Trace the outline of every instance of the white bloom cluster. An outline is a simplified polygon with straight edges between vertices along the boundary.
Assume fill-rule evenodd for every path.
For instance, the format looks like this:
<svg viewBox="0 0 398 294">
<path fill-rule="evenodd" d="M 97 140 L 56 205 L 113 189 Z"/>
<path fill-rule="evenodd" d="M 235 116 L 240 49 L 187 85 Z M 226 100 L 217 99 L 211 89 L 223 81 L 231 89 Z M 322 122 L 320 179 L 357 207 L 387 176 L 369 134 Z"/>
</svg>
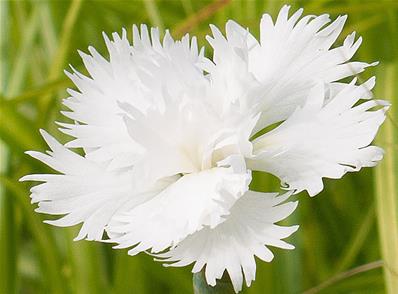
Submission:
<svg viewBox="0 0 398 294">
<path fill-rule="evenodd" d="M 302 9 L 288 17 L 289 7 L 284 5 L 274 23 L 267 13 L 260 19 L 260 41 L 234 21 L 227 21 L 225 37 L 216 27 L 211 26 L 212 36 L 206 37 L 214 52 L 212 60 L 205 57 L 203 49 L 199 50 L 196 39 L 187 36 L 176 42 L 167 31 L 162 41 L 157 29 L 133 26 L 133 45 L 129 42 L 124 29 L 121 36 L 115 33 L 112 40 L 103 35 L 111 58 L 105 59 L 93 48 L 89 46 L 90 55 L 79 52 L 91 77 L 85 76 L 75 70 L 67 74 L 79 90 L 68 90 L 70 97 L 63 102 L 70 110 L 62 113 L 75 123 L 60 123 L 60 130 L 75 138 L 64 146 L 42 130 L 42 135 L 52 150 L 46 154 L 34 151 L 27 153 L 60 173 L 54 174 L 37 174 L 25 176 L 22 180 L 42 182 L 31 189 L 32 203 L 38 203 L 37 212 L 63 216 L 47 223 L 59 226 L 70 226 L 83 223 L 77 239 L 106 240 L 117 243 L 116 248 L 129 248 L 130 256 L 145 251 L 172 266 L 183 266 L 194 263 L 193 273 L 205 269 L 206 281 L 212 286 L 227 270 L 236 291 L 240 291 L 244 278 L 248 286 L 255 277 L 255 256 L 265 261 L 272 261 L 273 255 L 266 245 L 289 249 L 294 247 L 282 240 L 297 230 L 297 226 L 285 227 L 274 224 L 286 218 L 295 210 L 297 203 L 286 200 L 293 194 L 306 190 L 313 197 L 323 189 L 322 177 L 339 179 L 346 173 L 374 165 L 382 158 L 383 150 L 370 145 L 385 118 L 388 102 L 372 99 L 371 91 L 375 83 L 374 77 L 359 85 L 354 78 L 349 84 L 338 81 L 357 74 L 373 64 L 349 61 L 361 45 L 361 38 L 355 39 L 354 33 L 347 37 L 342 46 L 333 47 L 347 19 L 344 15 L 331 22 L 328 15 L 301 17 Z M 252 170 L 270 173 L 279 178 L 286 193 L 262 193 L 249 190 Z M 83 148 L 84 156 L 79 155 L 70 148 Z M 264 134 L 258 131 L 275 126 Z"/>
</svg>

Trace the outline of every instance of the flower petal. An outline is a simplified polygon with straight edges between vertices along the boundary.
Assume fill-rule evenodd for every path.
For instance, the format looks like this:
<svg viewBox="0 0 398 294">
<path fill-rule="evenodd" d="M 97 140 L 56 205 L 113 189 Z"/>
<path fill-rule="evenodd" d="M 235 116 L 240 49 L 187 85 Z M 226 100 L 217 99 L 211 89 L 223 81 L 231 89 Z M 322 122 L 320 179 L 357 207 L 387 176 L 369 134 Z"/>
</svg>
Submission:
<svg viewBox="0 0 398 294">
<path fill-rule="evenodd" d="M 79 52 L 91 77 L 87 77 L 72 68 L 73 73 L 65 72 L 78 88 L 79 92 L 69 89 L 68 92 L 71 96 L 62 103 L 71 110 L 62 112 L 65 116 L 75 121 L 73 124 L 61 123 L 61 131 L 76 138 L 67 144 L 68 147 L 84 147 L 88 158 L 99 162 L 115 161 L 117 167 L 129 166 L 134 161 L 135 153 L 140 152 L 140 148 L 129 136 L 120 115 L 123 111 L 119 107 L 117 102 L 127 100 L 131 101 L 138 107 L 144 108 L 148 105 L 139 88 L 139 83 L 135 77 L 133 68 L 126 65 L 132 63 L 131 55 L 132 49 L 127 39 L 126 31 L 124 29 L 121 38 L 115 32 L 111 42 L 105 34 L 104 36 L 110 55 L 109 61 L 104 58 L 93 48 L 89 47 L 90 55 Z M 120 160 L 121 156 L 125 161 Z"/>
<path fill-rule="evenodd" d="M 230 97 L 239 97 L 241 104 L 249 104 L 245 107 L 256 113 L 262 113 L 253 134 L 269 125 L 284 120 L 299 106 L 304 104 L 311 88 L 319 82 L 330 83 L 360 73 L 368 66 L 375 65 L 361 62 L 348 62 L 356 52 L 361 43 L 361 37 L 355 42 L 355 33 L 348 36 L 341 47 L 332 48 L 342 30 L 347 17 L 341 16 L 331 23 L 328 15 L 310 16 L 301 17 L 303 10 L 298 10 L 289 19 L 288 14 L 290 6 L 285 5 L 280 12 L 274 24 L 270 15 L 264 13 L 260 25 L 260 43 L 249 32 L 234 22 L 228 21 L 226 27 L 226 39 L 217 28 L 212 27 L 213 38 L 208 38 L 210 44 L 214 50 L 214 66 L 207 65 L 206 69 L 210 74 L 210 78 L 215 81 L 220 80 L 218 84 L 220 94 L 233 92 Z"/>
<path fill-rule="evenodd" d="M 141 111 L 129 103 L 120 103 L 120 107 L 125 111 L 124 121 L 130 136 L 143 148 L 143 153 L 137 157 L 134 167 L 135 178 L 148 182 L 155 181 L 163 177 L 179 174 L 193 173 L 216 166 L 217 160 L 222 160 L 233 154 L 250 155 L 252 151 L 250 136 L 259 116 L 243 116 L 238 113 L 231 113 L 227 116 L 223 116 L 210 104 L 203 100 L 206 95 L 209 84 L 205 84 L 196 90 L 194 86 L 187 87 L 174 95 L 164 88 L 158 94 L 162 97 L 158 100 L 163 102 Z"/>
<path fill-rule="evenodd" d="M 117 216 L 109 226 L 108 230 L 112 236 L 111 241 L 119 244 L 116 248 L 134 247 L 129 250 L 129 254 L 133 255 L 150 248 L 152 252 L 160 252 L 176 244 L 190 234 L 199 230 L 205 225 L 213 227 L 225 220 L 224 216 L 228 214 L 231 206 L 235 203 L 237 199 L 247 191 L 251 178 L 249 171 L 234 170 L 233 168 L 218 167 L 212 169 L 182 176 L 180 179 L 150 200 L 128 211 L 122 216 Z"/>
<path fill-rule="evenodd" d="M 119 211 L 136 205 L 154 196 L 170 182 L 159 183 L 145 193 L 139 193 L 132 187 L 131 173 L 125 171 L 121 172 L 107 171 L 104 165 L 89 160 L 69 150 L 44 131 L 42 131 L 42 135 L 52 150 L 48 155 L 43 153 L 30 151 L 28 154 L 63 174 L 34 174 L 23 177 L 20 181 L 35 181 L 44 182 L 31 188 L 31 195 L 32 203 L 38 203 L 37 212 L 56 215 L 66 215 L 59 219 L 45 222 L 54 225 L 64 227 L 84 223 L 76 239 L 101 240 L 105 227 L 113 216 Z"/>
<path fill-rule="evenodd" d="M 306 189 L 311 196 L 318 194 L 323 188 L 322 178 L 341 178 L 346 172 L 357 171 L 363 167 L 373 166 L 382 159 L 383 153 L 382 149 L 374 146 L 369 146 L 385 118 L 385 113 L 388 108 L 388 102 L 377 100 L 368 100 L 359 105 L 357 101 L 371 97 L 371 91 L 375 82 L 374 78 L 359 86 L 355 86 L 355 80 L 350 84 L 341 84 L 336 87 L 326 88 L 326 93 L 322 84 L 314 87 L 303 107 L 298 107 L 294 113 L 284 122 L 276 128 L 254 140 L 254 158 L 248 160 L 248 165 L 251 169 L 269 172 L 279 177 L 283 183 L 288 184 L 288 188 L 299 192 Z M 379 109 L 371 111 L 375 107 Z"/>
<path fill-rule="evenodd" d="M 249 56 L 250 71 L 264 84 L 264 96 L 260 108 L 263 112 L 258 124 L 257 131 L 273 123 L 286 119 L 297 107 L 303 105 L 310 90 L 317 82 L 333 82 L 362 72 L 365 68 L 374 64 L 359 62 L 348 62 L 360 46 L 362 39 L 355 40 L 355 33 L 348 36 L 342 46 L 331 49 L 341 32 L 347 18 L 346 16 L 339 16 L 334 22 L 330 23 L 329 15 L 325 14 L 318 16 L 306 16 L 300 19 L 303 10 L 301 8 L 288 19 L 289 6 L 284 6 L 281 10 L 275 23 L 273 23 L 271 17 L 266 14 L 262 18 L 260 26 L 260 46 L 254 48 Z"/>
<path fill-rule="evenodd" d="M 112 34 L 113 42 L 104 34 L 105 41 L 110 55 L 109 61 L 104 58 L 93 48 L 89 47 L 90 55 L 79 52 L 91 77 L 86 77 L 72 68 L 73 73 L 65 72 L 78 88 L 80 92 L 68 90 L 71 97 L 64 100 L 64 104 L 71 110 L 62 112 L 65 116 L 75 121 L 75 124 L 60 123 L 61 131 L 76 138 L 67 144 L 67 147 L 84 147 L 87 157 L 94 161 L 107 162 L 112 164 L 106 168 L 113 169 L 131 167 L 143 151 L 141 147 L 129 135 L 123 120 L 124 110 L 120 105 L 126 103 L 143 112 L 151 106 L 163 103 L 162 92 L 166 89 L 171 95 L 180 96 L 182 89 L 199 86 L 201 80 L 208 83 L 201 70 L 196 64 L 204 59 L 202 49 L 199 53 L 195 37 L 190 41 L 189 36 L 185 36 L 181 41 L 174 41 L 168 32 L 165 36 L 163 46 L 160 42 L 158 29 L 152 29 L 149 34 L 147 27 L 143 25 L 140 33 L 137 27 L 133 26 L 134 46 L 130 45 L 125 29 L 120 37 L 117 33 Z"/>
<path fill-rule="evenodd" d="M 243 113 L 251 113 L 252 109 L 258 102 L 260 84 L 256 79 L 253 74 L 249 72 L 248 55 L 249 51 L 252 46 L 258 46 L 257 40 L 246 30 L 239 26 L 236 22 L 229 20 L 226 25 L 226 39 L 222 34 L 218 28 L 212 25 L 210 26 L 213 34 L 213 37 L 207 36 L 208 41 L 214 50 L 213 63 L 208 61 L 203 65 L 203 69 L 207 71 L 211 80 L 210 101 L 215 106 L 219 113 L 228 114 L 232 111 L 237 111 Z"/>
<path fill-rule="evenodd" d="M 216 280 L 221 278 L 226 269 L 237 293 L 241 290 L 244 275 L 248 287 L 255 278 L 256 266 L 254 256 L 268 262 L 273 259 L 273 254 L 265 245 L 273 246 L 292 250 L 293 246 L 281 240 L 289 236 L 297 230 L 299 226 L 283 227 L 273 223 L 283 220 L 293 212 L 297 206 L 297 202 L 289 202 L 282 204 L 291 194 L 289 192 L 277 198 L 277 193 L 262 193 L 249 191 L 240 198 L 231 209 L 230 214 L 225 221 L 214 228 L 206 227 L 183 240 L 176 247 L 165 253 L 156 255 L 164 262 L 174 262 L 167 266 L 184 266 L 195 262 L 192 272 L 199 272 L 205 265 L 205 274 L 208 285 L 216 286 Z"/>
</svg>

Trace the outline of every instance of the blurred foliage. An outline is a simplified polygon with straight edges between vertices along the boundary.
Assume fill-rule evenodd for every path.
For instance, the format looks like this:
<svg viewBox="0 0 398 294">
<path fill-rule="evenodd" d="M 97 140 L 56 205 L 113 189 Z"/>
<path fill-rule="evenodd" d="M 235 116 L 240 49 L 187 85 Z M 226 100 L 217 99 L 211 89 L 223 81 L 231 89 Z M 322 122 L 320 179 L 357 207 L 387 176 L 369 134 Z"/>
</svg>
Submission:
<svg viewBox="0 0 398 294">
<path fill-rule="evenodd" d="M 397 101 L 398 71 L 388 75 L 392 67 L 398 68 L 398 0 L 347 0 L 335 1 L 329 0 L 295 1 L 263 0 L 259 1 L 227 0 L 120 1 L 116 0 L 98 1 L 1 1 L 0 7 L 0 204 L 0 294 L 23 293 L 193 293 L 190 268 L 165 268 L 145 254 L 130 258 L 125 251 L 111 249 L 110 245 L 84 241 L 72 242 L 77 229 L 53 228 L 41 222 L 45 217 L 34 212 L 28 196 L 28 185 L 18 184 L 18 179 L 24 174 L 45 172 L 47 168 L 24 155 L 25 150 L 46 150 L 37 130 L 44 127 L 62 141 L 67 139 L 58 131 L 53 121 L 66 121 L 60 114 L 62 98 L 67 96 L 65 89 L 71 85 L 62 71 L 70 63 L 84 72 L 77 48 L 85 51 L 90 44 L 107 56 L 101 33 L 120 32 L 123 26 L 131 33 L 131 25 L 144 23 L 169 29 L 176 38 L 187 32 L 197 35 L 201 45 L 206 44 L 205 35 L 210 33 L 209 23 L 223 27 L 227 19 L 234 19 L 258 35 L 258 26 L 262 13 L 267 12 L 275 16 L 283 4 L 290 3 L 294 9 L 304 7 L 307 14 L 330 13 L 333 18 L 340 14 L 349 14 L 349 19 L 341 38 L 354 30 L 364 37 L 364 42 L 355 58 L 370 62 L 377 60 L 381 62 L 377 69 L 370 68 L 360 79 L 378 74 L 377 96 Z M 391 269 L 397 261 L 398 250 L 390 237 L 396 233 L 397 195 L 397 168 L 396 159 L 398 118 L 393 105 L 389 118 L 387 130 L 382 133 L 378 143 L 387 148 L 387 166 L 381 166 L 376 179 L 371 169 L 365 169 L 359 173 L 347 175 L 340 181 L 326 180 L 324 192 L 312 199 L 306 195 L 299 195 L 300 207 L 287 223 L 299 223 L 301 228 L 290 240 L 297 248 L 292 251 L 274 249 L 276 259 L 271 263 L 258 262 L 257 278 L 251 288 L 245 289 L 243 293 L 299 293 L 318 285 L 327 285 L 315 290 L 321 293 L 384 293 L 386 288 L 381 267 L 353 275 L 346 270 L 379 260 L 384 256 Z M 276 181 L 259 174 L 252 187 L 259 190 L 269 190 L 278 186 Z M 398 280 L 398 272 L 386 268 L 386 280 Z M 380 237 L 375 223 L 379 219 Z"/>
</svg>

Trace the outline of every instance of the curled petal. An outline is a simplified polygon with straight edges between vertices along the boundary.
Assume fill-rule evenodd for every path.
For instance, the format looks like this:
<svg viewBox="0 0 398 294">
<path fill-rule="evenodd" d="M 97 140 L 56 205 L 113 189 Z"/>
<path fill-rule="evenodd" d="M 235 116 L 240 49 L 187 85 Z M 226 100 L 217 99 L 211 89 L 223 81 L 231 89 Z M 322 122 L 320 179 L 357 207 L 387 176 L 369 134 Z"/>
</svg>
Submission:
<svg viewBox="0 0 398 294">
<path fill-rule="evenodd" d="M 318 194 L 323 188 L 322 177 L 340 179 L 346 172 L 357 171 L 363 167 L 370 167 L 376 165 L 383 155 L 382 149 L 374 146 L 369 146 L 373 140 L 380 126 L 384 121 L 389 104 L 385 101 L 375 100 L 367 100 L 358 104 L 361 98 L 366 99 L 370 97 L 375 81 L 374 78 L 359 86 L 355 86 L 355 80 L 350 84 L 339 85 L 333 89 L 326 88 L 321 84 L 313 88 L 304 106 L 298 108 L 288 119 L 273 130 L 261 136 L 254 141 L 254 157 L 248 160 L 248 165 L 251 169 L 269 172 L 279 177 L 289 188 L 298 192 L 306 189 L 311 196 Z"/>
<path fill-rule="evenodd" d="M 59 219 L 45 222 L 53 225 L 66 227 L 84 223 L 76 239 L 101 240 L 105 227 L 116 212 L 127 205 L 132 197 L 133 191 L 129 174 L 124 172 L 111 172 L 106 170 L 104 165 L 89 160 L 69 150 L 44 131 L 42 131 L 42 135 L 52 150 L 46 154 L 31 151 L 27 153 L 63 174 L 34 174 L 23 177 L 20 181 L 37 181 L 42 183 L 31 188 L 31 195 L 32 203 L 38 203 L 37 212 L 56 215 L 66 215 Z"/>
<path fill-rule="evenodd" d="M 160 252 L 176 244 L 187 236 L 199 230 L 204 226 L 214 227 L 225 220 L 225 216 L 229 214 L 229 209 L 247 190 L 251 179 L 250 172 L 244 171 L 235 172 L 232 168 L 219 167 L 183 176 L 173 184 L 150 200 L 128 211 L 122 216 L 117 216 L 108 228 L 112 241 L 118 243 L 117 249 L 131 247 L 129 254 L 133 255 L 150 248 L 152 252 Z"/>
<path fill-rule="evenodd" d="M 297 202 L 288 202 L 281 204 L 292 194 L 289 192 L 279 197 L 277 193 L 261 193 L 249 191 L 236 202 L 226 220 L 214 228 L 207 227 L 189 236 L 168 252 L 156 255 L 164 262 L 169 262 L 166 266 L 185 266 L 194 262 L 193 272 L 199 272 L 205 265 L 205 274 L 208 285 L 215 286 L 216 280 L 221 278 L 225 270 L 229 273 L 236 293 L 241 290 L 244 276 L 248 287 L 255 278 L 256 265 L 254 256 L 268 262 L 273 259 L 273 254 L 265 245 L 288 249 L 293 249 L 293 246 L 281 240 L 289 236 L 297 230 L 299 226 L 284 227 L 274 224 L 284 219 L 292 213 L 297 206 Z"/>
</svg>

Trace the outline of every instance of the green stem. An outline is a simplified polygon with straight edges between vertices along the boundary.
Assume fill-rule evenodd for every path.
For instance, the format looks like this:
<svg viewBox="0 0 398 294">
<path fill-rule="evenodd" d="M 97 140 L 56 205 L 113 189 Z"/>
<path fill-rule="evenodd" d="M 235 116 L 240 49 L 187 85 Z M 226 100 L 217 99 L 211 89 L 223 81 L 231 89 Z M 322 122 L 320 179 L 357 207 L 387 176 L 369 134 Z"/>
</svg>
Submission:
<svg viewBox="0 0 398 294">
<path fill-rule="evenodd" d="M 303 292 L 303 294 L 313 294 L 318 293 L 322 290 L 331 286 L 339 282 L 349 278 L 358 274 L 366 272 L 375 269 L 379 268 L 383 266 L 383 262 L 379 260 L 363 265 L 359 266 L 345 272 L 341 273 L 338 274 L 325 281 L 319 285 Z"/>
<path fill-rule="evenodd" d="M 217 280 L 217 284 L 213 287 L 207 284 L 205 276 L 204 270 L 201 271 L 193 275 L 193 280 L 194 294 L 235 294 L 229 275 L 225 272 L 221 279 Z"/>
</svg>

